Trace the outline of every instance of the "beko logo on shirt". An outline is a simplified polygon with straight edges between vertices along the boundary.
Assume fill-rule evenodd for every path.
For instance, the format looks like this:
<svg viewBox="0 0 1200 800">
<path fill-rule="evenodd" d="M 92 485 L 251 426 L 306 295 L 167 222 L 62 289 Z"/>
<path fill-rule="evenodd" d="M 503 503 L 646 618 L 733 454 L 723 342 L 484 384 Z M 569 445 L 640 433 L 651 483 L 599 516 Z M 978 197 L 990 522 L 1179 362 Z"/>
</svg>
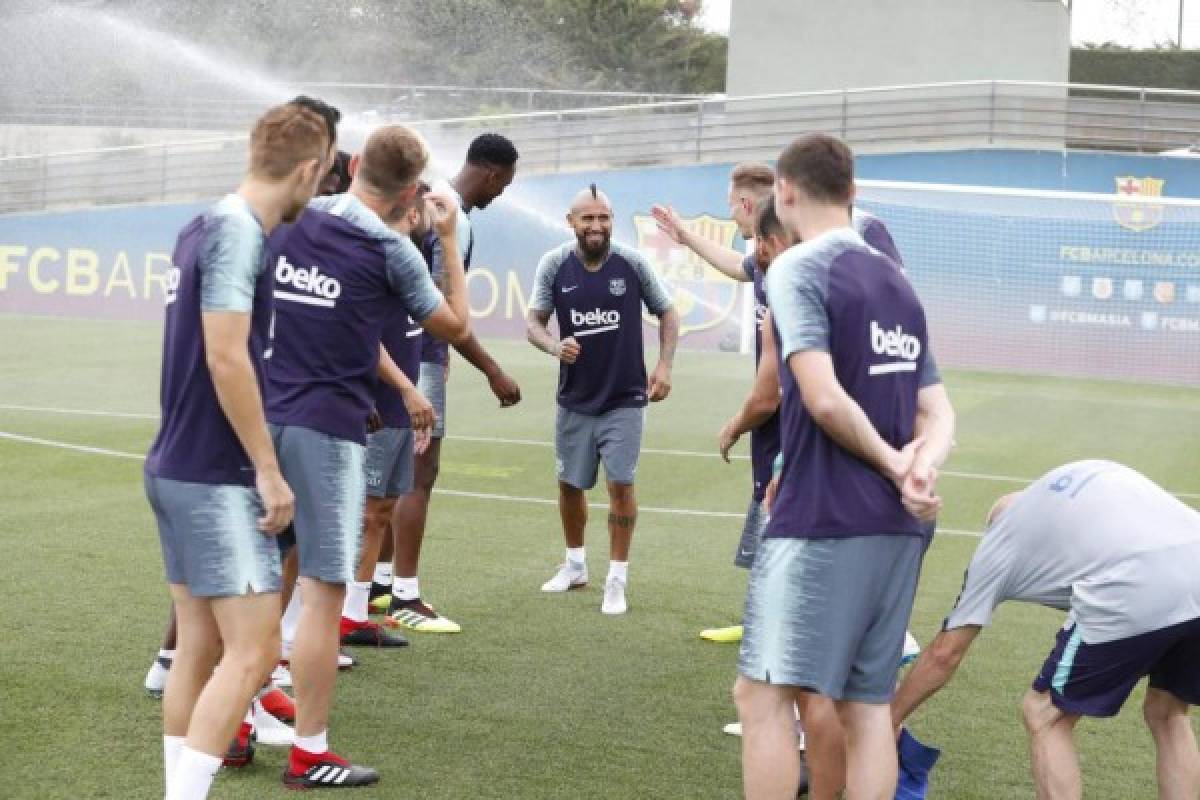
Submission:
<svg viewBox="0 0 1200 800">
<path fill-rule="evenodd" d="M 619 311 L 596 308 L 590 311 L 582 312 L 575 309 L 570 310 L 572 327 L 576 329 L 574 335 L 577 336 L 590 335 L 615 330 L 619 327 L 621 316 Z"/>
<path fill-rule="evenodd" d="M 915 336 L 904 332 L 903 326 L 899 324 L 892 330 L 885 329 L 876 321 L 872 320 L 870 324 L 870 336 L 872 349 L 878 355 L 904 360 L 872 365 L 868 374 L 875 375 L 899 372 L 916 371 L 916 362 L 921 352 L 921 341 Z"/>
<path fill-rule="evenodd" d="M 274 293 L 275 298 L 324 307 L 333 307 L 342 290 L 339 281 L 322 273 L 319 267 L 297 268 L 287 260 L 286 256 L 281 255 L 278 260 L 275 272 L 276 284 L 292 287 L 307 294 L 296 294 L 276 289 Z"/>
<path fill-rule="evenodd" d="M 165 305 L 172 305 L 176 300 L 181 281 L 181 269 L 176 266 L 172 266 L 164 275 L 164 291 Z"/>
</svg>

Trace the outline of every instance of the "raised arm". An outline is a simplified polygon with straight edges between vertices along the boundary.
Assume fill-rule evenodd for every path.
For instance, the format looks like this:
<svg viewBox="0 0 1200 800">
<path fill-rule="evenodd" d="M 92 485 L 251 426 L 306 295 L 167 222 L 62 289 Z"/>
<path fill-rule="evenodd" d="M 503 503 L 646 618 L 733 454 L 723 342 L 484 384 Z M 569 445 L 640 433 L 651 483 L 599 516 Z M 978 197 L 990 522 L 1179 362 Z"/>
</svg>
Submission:
<svg viewBox="0 0 1200 800">
<path fill-rule="evenodd" d="M 718 271 L 735 281 L 746 282 L 751 280 L 744 267 L 745 255 L 731 248 L 726 247 L 688 230 L 674 209 L 668 206 L 654 205 L 651 212 L 660 230 L 671 239 L 693 251 Z"/>
</svg>

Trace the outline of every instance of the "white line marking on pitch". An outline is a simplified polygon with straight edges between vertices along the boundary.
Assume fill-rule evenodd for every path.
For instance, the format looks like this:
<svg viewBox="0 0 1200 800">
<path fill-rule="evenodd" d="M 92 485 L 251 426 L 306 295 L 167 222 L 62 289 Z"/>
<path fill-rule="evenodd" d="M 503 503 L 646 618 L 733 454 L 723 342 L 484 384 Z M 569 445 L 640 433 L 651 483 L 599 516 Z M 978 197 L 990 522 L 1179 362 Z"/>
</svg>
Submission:
<svg viewBox="0 0 1200 800">
<path fill-rule="evenodd" d="M 0 430 L 0 439 L 34 445 L 104 456 L 141 461 L 145 459 L 145 455 L 28 436 Z M 542 505 L 556 506 L 558 501 L 554 499 L 528 497 L 447 489 L 434 489 L 435 494 L 472 499 L 514 502 Z M 643 512 L 676 515 L 739 519 L 744 518 L 744 513 L 738 512 L 711 511 L 648 506 L 641 506 L 638 512 Z M 939 529 L 938 533 L 952 535 L 976 537 L 982 536 L 979 532 L 951 529 Z M 600 503 L 589 503 L 589 508 L 606 509 L 608 505 Z"/>
<path fill-rule="evenodd" d="M 89 410 L 9 404 L 0 404 L 0 410 L 20 411 L 42 413 L 154 420 L 158 418 L 157 414 Z M 541 440 L 464 435 L 456 434 L 445 437 L 450 440 L 490 444 L 505 444 L 553 449 L 555 443 Z M 1035 478 L 951 470 L 943 470 L 939 473 L 944 476 L 972 480 L 1017 484 L 1031 484 Z M 704 458 L 721 458 L 719 453 L 676 449 L 642 448 L 642 454 Z M 1171 491 L 1174 496 L 1185 499 L 1200 499 L 1200 493 Z M 731 460 L 746 461 L 751 460 L 748 455 L 735 454 L 731 456 Z"/>
</svg>

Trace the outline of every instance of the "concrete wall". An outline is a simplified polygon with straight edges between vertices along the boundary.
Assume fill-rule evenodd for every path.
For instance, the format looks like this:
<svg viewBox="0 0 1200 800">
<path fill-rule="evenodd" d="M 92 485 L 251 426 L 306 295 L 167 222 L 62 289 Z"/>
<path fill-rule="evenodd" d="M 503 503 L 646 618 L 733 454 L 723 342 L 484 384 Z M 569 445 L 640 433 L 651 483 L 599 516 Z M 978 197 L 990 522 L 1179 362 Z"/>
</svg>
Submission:
<svg viewBox="0 0 1200 800">
<path fill-rule="evenodd" d="M 781 0 L 743 0 L 732 4 L 727 93 L 733 96 L 985 79 L 1067 82 L 1069 63 L 1069 19 L 1061 0 Z"/>
</svg>

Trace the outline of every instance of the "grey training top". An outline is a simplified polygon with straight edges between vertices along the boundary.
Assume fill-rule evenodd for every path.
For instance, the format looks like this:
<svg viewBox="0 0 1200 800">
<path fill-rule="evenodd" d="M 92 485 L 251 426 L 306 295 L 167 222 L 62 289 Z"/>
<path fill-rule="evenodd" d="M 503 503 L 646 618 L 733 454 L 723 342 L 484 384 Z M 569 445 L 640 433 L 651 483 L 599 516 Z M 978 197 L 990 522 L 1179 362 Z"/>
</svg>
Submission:
<svg viewBox="0 0 1200 800">
<path fill-rule="evenodd" d="M 970 625 L 988 625 L 995 607 L 1005 600 L 1025 601 L 1069 611 L 1085 643 L 1096 644 L 1139 635 L 1200 617 L 1200 514 L 1133 469 L 1109 461 L 1091 460 L 1071 463 L 1052 470 L 1020 493 L 989 528 L 969 564 L 962 593 L 944 625 L 947 630 Z"/>
</svg>

